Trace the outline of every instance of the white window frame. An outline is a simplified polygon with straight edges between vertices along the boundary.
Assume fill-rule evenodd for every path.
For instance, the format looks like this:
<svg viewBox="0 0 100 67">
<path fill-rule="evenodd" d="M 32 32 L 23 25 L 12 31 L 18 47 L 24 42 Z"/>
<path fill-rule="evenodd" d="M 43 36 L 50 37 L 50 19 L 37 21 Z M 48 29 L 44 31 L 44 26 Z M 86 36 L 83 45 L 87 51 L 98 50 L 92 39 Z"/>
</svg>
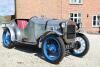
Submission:
<svg viewBox="0 0 100 67">
<path fill-rule="evenodd" d="M 71 12 L 70 14 L 69 16 L 70 20 L 72 17 L 74 21 L 76 18 L 77 20 L 76 24 L 77 23 L 80 23 L 78 21 L 80 18 L 80 22 L 82 25 L 82 13 L 79 13 Z M 73 17 L 72 16 L 71 18 L 71 13 L 74 15 Z M 76 16 L 75 18 L 75 14 L 77 14 L 77 18 Z M 79 18 L 79 14 L 81 15 Z"/>
<path fill-rule="evenodd" d="M 93 27 L 100 27 L 100 25 L 98 25 L 98 23 L 100 20 L 98 21 L 97 17 L 100 16 L 100 15 L 96 15 L 92 16 L 92 28 Z M 96 22 L 96 25 L 93 25 L 94 21 Z M 93 19 L 94 17 L 95 16 L 96 16 L 96 20 Z"/>
<path fill-rule="evenodd" d="M 83 0 L 69 0 L 70 4 L 83 4 Z M 80 3 L 78 2 L 81 1 Z"/>
</svg>

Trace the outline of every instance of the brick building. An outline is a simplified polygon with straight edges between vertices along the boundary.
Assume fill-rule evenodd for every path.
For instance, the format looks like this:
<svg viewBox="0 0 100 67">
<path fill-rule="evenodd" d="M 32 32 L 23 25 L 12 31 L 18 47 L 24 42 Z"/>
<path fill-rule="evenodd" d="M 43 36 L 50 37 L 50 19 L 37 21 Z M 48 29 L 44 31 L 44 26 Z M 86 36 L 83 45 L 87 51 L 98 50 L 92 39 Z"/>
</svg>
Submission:
<svg viewBox="0 0 100 67">
<path fill-rule="evenodd" d="M 100 22 L 99 23 L 100 15 L 100 8 L 99 3 L 100 5 L 100 0 L 16 0 L 16 18 L 19 19 L 28 19 L 33 16 L 44 16 L 50 18 L 65 19 L 69 19 L 69 18 L 77 23 L 80 23 L 82 28 L 86 31 L 89 32 L 97 32 L 99 31 L 99 27 L 98 29 Z"/>
</svg>

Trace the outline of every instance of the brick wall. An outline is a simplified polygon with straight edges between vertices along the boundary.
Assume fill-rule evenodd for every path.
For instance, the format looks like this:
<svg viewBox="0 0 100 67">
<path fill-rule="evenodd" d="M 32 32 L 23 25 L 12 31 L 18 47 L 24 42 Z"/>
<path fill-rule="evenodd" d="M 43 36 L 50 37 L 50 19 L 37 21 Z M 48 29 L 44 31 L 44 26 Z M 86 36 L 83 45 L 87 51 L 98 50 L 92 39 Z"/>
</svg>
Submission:
<svg viewBox="0 0 100 67">
<path fill-rule="evenodd" d="M 60 7 L 61 3 L 60 0 L 59 1 L 57 0 L 28 0 L 30 1 L 26 0 L 17 0 L 16 4 L 17 2 L 16 8 L 17 6 L 16 11 L 16 18 L 29 18 L 33 16 L 43 16 L 53 18 L 60 18 L 61 12 L 60 14 L 61 9 L 60 11 L 61 7 L 61 5 Z"/>
<path fill-rule="evenodd" d="M 95 15 L 100 14 L 100 8 L 99 3 L 100 5 L 100 0 L 83 0 L 83 4 L 81 5 L 71 5 L 69 4 L 69 0 L 28 0 L 30 1 L 26 0 L 15 0 L 17 1 L 16 4 L 16 8 L 17 6 L 16 11 L 16 18 L 21 19 L 19 18 L 28 19 L 33 16 L 44 16 L 50 18 L 65 19 L 69 19 L 69 13 L 72 12 L 78 12 L 82 14 L 82 26 L 85 31 L 90 32 L 97 32 L 98 30 L 98 28 L 96 28 L 92 27 L 92 17 Z"/>
</svg>

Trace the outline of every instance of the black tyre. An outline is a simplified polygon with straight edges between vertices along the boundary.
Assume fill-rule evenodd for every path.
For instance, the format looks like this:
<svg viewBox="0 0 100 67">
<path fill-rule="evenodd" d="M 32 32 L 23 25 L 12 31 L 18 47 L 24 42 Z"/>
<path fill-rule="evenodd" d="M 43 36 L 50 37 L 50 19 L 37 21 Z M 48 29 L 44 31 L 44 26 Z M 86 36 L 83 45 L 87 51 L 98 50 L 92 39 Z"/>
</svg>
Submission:
<svg viewBox="0 0 100 67">
<path fill-rule="evenodd" d="M 42 51 L 44 56 L 47 61 L 54 64 L 58 64 L 63 58 L 65 55 L 65 46 L 62 39 L 61 38 L 54 35 L 49 35 L 45 37 L 45 39 L 42 44 Z"/>
<path fill-rule="evenodd" d="M 72 55 L 79 57 L 82 57 L 87 54 L 87 53 L 89 49 L 89 41 L 85 35 L 81 34 L 76 34 L 76 40 L 75 38 L 76 43 L 75 44 L 75 48 L 71 50 Z"/>
<path fill-rule="evenodd" d="M 11 34 L 9 30 L 10 29 L 5 29 L 2 36 L 3 42 L 3 46 L 10 49 L 11 48 L 15 47 L 14 46 L 11 40 Z"/>
</svg>

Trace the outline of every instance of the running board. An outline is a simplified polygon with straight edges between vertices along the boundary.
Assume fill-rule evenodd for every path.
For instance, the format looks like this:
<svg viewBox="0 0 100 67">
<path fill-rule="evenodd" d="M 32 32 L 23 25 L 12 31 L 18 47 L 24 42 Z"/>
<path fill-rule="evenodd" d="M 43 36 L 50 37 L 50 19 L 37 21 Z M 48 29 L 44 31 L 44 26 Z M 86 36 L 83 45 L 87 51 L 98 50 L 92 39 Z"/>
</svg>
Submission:
<svg viewBox="0 0 100 67">
<path fill-rule="evenodd" d="M 22 44 L 33 45 L 37 45 L 37 43 L 35 42 L 23 42 L 15 41 Z"/>
</svg>

